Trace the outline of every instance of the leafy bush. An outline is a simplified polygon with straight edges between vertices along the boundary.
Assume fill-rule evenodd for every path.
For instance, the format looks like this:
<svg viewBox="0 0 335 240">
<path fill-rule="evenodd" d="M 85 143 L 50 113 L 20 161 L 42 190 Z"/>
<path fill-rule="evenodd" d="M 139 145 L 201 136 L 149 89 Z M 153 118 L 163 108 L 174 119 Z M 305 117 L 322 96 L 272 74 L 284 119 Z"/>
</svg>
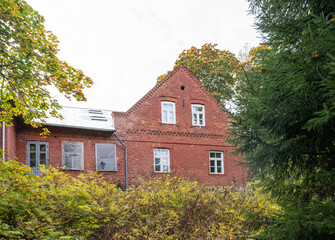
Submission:
<svg viewBox="0 0 335 240">
<path fill-rule="evenodd" d="M 256 237 L 269 225 L 276 221 L 276 214 L 281 209 L 269 201 L 256 187 L 251 185 L 245 188 L 237 187 L 210 188 L 176 178 L 166 177 L 143 182 L 140 186 L 133 186 L 124 192 L 114 184 L 108 183 L 97 173 L 83 174 L 77 178 L 73 178 L 61 171 L 51 168 L 44 170 L 44 177 L 34 176 L 28 167 L 11 161 L 0 164 L 0 181 L 2 185 L 0 192 L 0 238 L 9 239 L 244 239 Z"/>
</svg>

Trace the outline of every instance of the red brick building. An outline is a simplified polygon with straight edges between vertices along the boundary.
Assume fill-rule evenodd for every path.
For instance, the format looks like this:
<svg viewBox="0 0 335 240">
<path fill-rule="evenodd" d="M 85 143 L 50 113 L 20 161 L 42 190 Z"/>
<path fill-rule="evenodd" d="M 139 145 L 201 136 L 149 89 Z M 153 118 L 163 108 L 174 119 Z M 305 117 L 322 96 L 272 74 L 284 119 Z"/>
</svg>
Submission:
<svg viewBox="0 0 335 240">
<path fill-rule="evenodd" d="M 14 159 L 27 164 L 38 174 L 39 170 L 39 164 L 50 164 L 56 167 L 65 167 L 64 170 L 75 176 L 82 172 L 99 170 L 108 179 L 115 182 L 134 184 L 144 179 L 168 173 L 198 182 L 207 185 L 216 185 L 245 184 L 247 179 L 246 170 L 238 164 L 241 159 L 231 154 L 233 147 L 226 142 L 229 120 L 221 105 L 217 101 L 192 74 L 185 66 L 179 65 L 167 76 L 126 112 L 113 112 L 105 110 L 66 108 L 67 113 L 63 121 L 51 119 L 46 123 L 51 134 L 44 138 L 39 135 L 40 131 L 24 124 L 18 118 L 13 127 L 6 127 L 6 158 Z"/>
</svg>

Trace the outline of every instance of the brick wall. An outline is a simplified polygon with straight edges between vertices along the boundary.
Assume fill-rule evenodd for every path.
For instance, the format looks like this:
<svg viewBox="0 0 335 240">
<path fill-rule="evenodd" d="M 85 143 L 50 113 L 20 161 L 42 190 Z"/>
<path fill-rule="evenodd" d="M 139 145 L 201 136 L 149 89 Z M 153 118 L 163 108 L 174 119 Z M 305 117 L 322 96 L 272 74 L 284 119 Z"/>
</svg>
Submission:
<svg viewBox="0 0 335 240">
<path fill-rule="evenodd" d="M 16 138 L 17 140 L 16 134 L 16 130 L 17 126 L 16 121 L 13 121 L 13 126 L 5 126 L 5 159 L 8 159 L 15 160 L 16 148 Z M 0 122 L 0 149 L 2 149 L 2 135 L 3 131 L 2 126 L 2 122 Z"/>
<path fill-rule="evenodd" d="M 247 180 L 247 175 L 245 169 L 237 165 L 241 158 L 232 155 L 233 147 L 226 142 L 229 125 L 229 120 L 227 115 L 216 101 L 182 64 L 172 71 L 163 81 L 158 84 L 131 108 L 126 113 L 114 112 L 113 116 L 117 134 L 125 144 L 128 150 L 128 174 L 129 184 L 137 184 L 142 179 L 165 175 L 167 174 L 154 172 L 154 148 L 166 148 L 170 150 L 170 174 L 208 185 L 230 185 L 234 183 L 245 184 Z M 84 171 L 64 170 L 74 176 L 83 172 L 96 171 L 95 143 L 109 143 L 116 144 L 117 166 L 117 172 L 101 172 L 109 181 L 125 183 L 125 167 L 124 149 L 112 133 L 96 131 L 56 127 L 49 127 L 51 134 L 45 137 L 39 135 L 40 131 L 20 123 L 20 127 L 14 128 L 7 134 L 10 138 L 9 143 L 12 149 L 9 155 L 16 155 L 21 163 L 27 163 L 27 141 L 41 141 L 49 143 L 49 163 L 55 167 L 61 167 L 62 161 L 62 141 L 83 142 L 84 148 Z M 224 174 L 211 174 L 209 170 L 209 151 L 223 151 L 224 163 Z M 176 124 L 166 124 L 161 121 L 161 101 L 175 102 L 176 111 Z M 205 126 L 192 126 L 192 113 L 191 104 L 200 104 L 205 106 Z"/>
<path fill-rule="evenodd" d="M 169 76 L 156 86 L 127 112 L 124 114 L 114 114 L 115 123 L 116 129 L 120 129 L 125 140 L 128 151 L 129 165 L 128 163 L 129 180 L 130 184 L 138 182 L 140 178 L 148 178 L 165 174 L 154 172 L 154 148 L 166 148 L 170 150 L 170 163 L 171 173 L 169 174 L 180 176 L 187 179 L 194 180 L 207 185 L 230 185 L 234 183 L 242 184 L 246 183 L 247 177 L 245 169 L 237 165 L 241 158 L 231 155 L 233 148 L 226 142 L 229 125 L 229 118 L 217 102 L 183 65 L 179 65 Z M 224 158 L 224 174 L 210 174 L 209 167 L 209 151 L 222 151 Z M 175 102 L 176 112 L 176 124 L 166 124 L 161 122 L 161 101 Z M 205 106 L 205 126 L 201 127 L 192 125 L 192 113 L 191 104 L 200 104 Z"/>
<path fill-rule="evenodd" d="M 17 133 L 17 150 L 16 154 L 19 161 L 25 164 L 27 163 L 27 141 L 39 141 L 48 142 L 49 148 L 49 164 L 57 168 L 62 166 L 62 141 L 77 142 L 82 142 L 84 149 L 84 170 L 62 170 L 74 176 L 76 176 L 82 173 L 86 173 L 90 171 L 96 171 L 96 161 L 95 144 L 100 143 L 107 143 L 116 144 L 117 172 L 101 172 L 109 181 L 125 183 L 124 152 L 123 148 L 112 133 L 88 130 L 57 127 L 48 127 L 51 133 L 46 138 L 39 135 L 39 130 L 27 126 L 23 126 Z"/>
</svg>

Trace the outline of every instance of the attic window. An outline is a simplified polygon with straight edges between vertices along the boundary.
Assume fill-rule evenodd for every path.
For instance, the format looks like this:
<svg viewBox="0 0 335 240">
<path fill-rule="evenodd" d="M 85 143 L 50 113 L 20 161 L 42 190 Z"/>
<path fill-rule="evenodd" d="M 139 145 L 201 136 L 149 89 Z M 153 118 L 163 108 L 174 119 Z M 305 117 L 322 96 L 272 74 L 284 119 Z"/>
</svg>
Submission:
<svg viewBox="0 0 335 240">
<path fill-rule="evenodd" d="M 102 116 L 103 112 L 100 110 L 98 110 L 90 109 L 89 112 L 91 114 L 101 114 Z"/>
<path fill-rule="evenodd" d="M 103 116 L 90 116 L 91 120 L 102 121 L 107 121 L 107 118 Z"/>
</svg>

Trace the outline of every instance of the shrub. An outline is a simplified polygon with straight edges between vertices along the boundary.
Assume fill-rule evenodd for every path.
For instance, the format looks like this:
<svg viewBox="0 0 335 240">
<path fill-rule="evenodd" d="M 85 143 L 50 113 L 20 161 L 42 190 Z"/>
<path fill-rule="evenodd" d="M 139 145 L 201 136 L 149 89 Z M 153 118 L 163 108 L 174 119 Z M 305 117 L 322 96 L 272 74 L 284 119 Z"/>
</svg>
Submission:
<svg viewBox="0 0 335 240">
<path fill-rule="evenodd" d="M 108 183 L 97 173 L 83 174 L 77 178 L 73 178 L 63 172 L 52 168 L 44 169 L 44 177 L 33 176 L 29 167 L 10 161 L 0 164 L 0 181 L 3 186 L 0 191 L 0 238 L 11 239 L 247 239 L 256 237 L 269 225 L 276 221 L 276 213 L 281 210 L 254 186 L 250 185 L 245 188 L 237 187 L 210 188 L 174 177 L 167 177 L 145 181 L 141 184 L 123 191 L 114 184 Z"/>
</svg>

